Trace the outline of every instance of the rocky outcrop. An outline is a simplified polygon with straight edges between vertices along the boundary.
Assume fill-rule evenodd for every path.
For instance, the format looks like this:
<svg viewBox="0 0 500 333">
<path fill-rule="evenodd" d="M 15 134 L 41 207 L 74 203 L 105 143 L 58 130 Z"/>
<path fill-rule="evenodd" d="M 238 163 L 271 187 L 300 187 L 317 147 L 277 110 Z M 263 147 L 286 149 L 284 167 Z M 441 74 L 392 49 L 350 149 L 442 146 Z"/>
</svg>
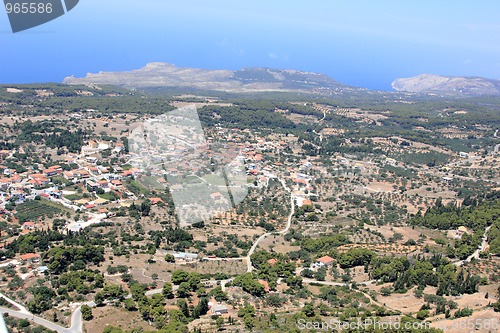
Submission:
<svg viewBox="0 0 500 333">
<path fill-rule="evenodd" d="M 301 91 L 310 92 L 324 89 L 329 90 L 341 89 L 347 87 L 323 74 L 311 73 L 292 70 L 284 70 L 264 68 L 246 68 L 240 71 L 201 69 L 181 67 L 166 63 L 150 63 L 141 69 L 121 72 L 100 72 L 95 74 L 89 73 L 84 78 L 66 77 L 62 83 L 69 84 L 109 84 L 138 89 L 142 88 L 161 87 L 190 88 L 206 90 L 232 91 L 237 92 L 268 91 Z M 349 88 L 353 90 L 362 88 Z"/>
<path fill-rule="evenodd" d="M 392 84 L 393 88 L 398 91 L 417 92 L 432 92 L 445 95 L 466 96 L 491 95 L 500 95 L 500 80 L 496 80 L 477 77 L 462 77 L 444 76 L 429 74 L 422 74 L 413 77 L 396 79 Z"/>
</svg>

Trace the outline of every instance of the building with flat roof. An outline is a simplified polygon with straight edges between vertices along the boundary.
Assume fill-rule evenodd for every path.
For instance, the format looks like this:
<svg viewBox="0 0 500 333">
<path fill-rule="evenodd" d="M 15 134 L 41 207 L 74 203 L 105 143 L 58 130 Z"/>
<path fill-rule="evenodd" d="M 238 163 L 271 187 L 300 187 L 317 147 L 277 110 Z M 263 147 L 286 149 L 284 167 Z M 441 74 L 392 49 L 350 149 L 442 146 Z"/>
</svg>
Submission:
<svg viewBox="0 0 500 333">
<path fill-rule="evenodd" d="M 219 316 L 223 314 L 228 313 L 228 309 L 226 305 L 216 305 L 211 308 L 213 314 Z"/>
</svg>

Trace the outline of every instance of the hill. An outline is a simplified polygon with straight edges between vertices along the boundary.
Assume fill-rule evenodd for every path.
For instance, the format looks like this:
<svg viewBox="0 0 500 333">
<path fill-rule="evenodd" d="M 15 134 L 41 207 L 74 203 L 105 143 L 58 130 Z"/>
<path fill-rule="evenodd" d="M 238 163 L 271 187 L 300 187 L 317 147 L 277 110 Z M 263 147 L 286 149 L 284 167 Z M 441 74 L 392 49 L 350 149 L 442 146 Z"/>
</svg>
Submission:
<svg viewBox="0 0 500 333">
<path fill-rule="evenodd" d="M 238 71 L 204 69 L 177 67 L 171 63 L 148 63 L 145 67 L 137 70 L 118 72 L 100 72 L 96 74 L 89 73 L 85 78 L 66 77 L 63 82 L 67 84 L 111 84 L 133 89 L 140 89 L 156 87 L 186 88 L 232 92 L 260 92 L 271 91 L 317 93 L 326 93 L 350 91 L 360 91 L 366 89 L 349 87 L 334 80 L 326 75 L 299 71 L 264 68 L 245 68 Z"/>
<path fill-rule="evenodd" d="M 400 78 L 393 81 L 392 86 L 396 91 L 417 92 L 432 92 L 449 96 L 468 96 L 491 95 L 500 95 L 500 80 L 489 79 L 478 77 L 464 77 L 444 76 L 429 74 L 422 74 L 408 78 Z"/>
</svg>

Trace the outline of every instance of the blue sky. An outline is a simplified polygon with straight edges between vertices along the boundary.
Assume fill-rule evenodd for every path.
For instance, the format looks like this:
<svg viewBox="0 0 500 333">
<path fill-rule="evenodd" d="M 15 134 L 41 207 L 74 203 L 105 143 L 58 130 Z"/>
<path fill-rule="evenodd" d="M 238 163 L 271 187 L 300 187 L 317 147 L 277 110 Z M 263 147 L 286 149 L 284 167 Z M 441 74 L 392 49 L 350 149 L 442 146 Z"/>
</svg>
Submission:
<svg viewBox="0 0 500 333">
<path fill-rule="evenodd" d="M 375 1 L 348 1 L 318 0 L 313 1 L 273 0 L 232 1 L 104 0 L 80 0 L 79 4 L 67 14 L 44 25 L 15 34 L 11 32 L 5 10 L 0 9 L 0 83 L 61 82 L 66 75 L 84 76 L 88 72 L 127 70 L 137 69 L 149 62 L 166 62 L 187 67 L 222 69 L 238 69 L 257 66 L 293 69 L 324 73 L 345 84 L 389 91 L 392 80 L 424 73 L 479 76 L 500 79 L 500 1 Z"/>
</svg>

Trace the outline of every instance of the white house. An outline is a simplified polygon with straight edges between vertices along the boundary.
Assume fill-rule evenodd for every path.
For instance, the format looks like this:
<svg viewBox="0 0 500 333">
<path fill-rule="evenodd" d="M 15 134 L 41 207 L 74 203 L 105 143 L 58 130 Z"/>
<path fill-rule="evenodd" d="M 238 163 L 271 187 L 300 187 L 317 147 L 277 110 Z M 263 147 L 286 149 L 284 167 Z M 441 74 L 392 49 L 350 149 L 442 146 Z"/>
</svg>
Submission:
<svg viewBox="0 0 500 333">
<path fill-rule="evenodd" d="M 316 259 L 316 262 L 318 267 L 326 266 L 330 266 L 335 260 L 332 258 L 328 256 L 326 256 Z"/>
<path fill-rule="evenodd" d="M 212 307 L 212 313 L 218 316 L 219 316 L 225 313 L 228 313 L 228 309 L 227 306 L 223 305 L 216 305 Z"/>
</svg>

